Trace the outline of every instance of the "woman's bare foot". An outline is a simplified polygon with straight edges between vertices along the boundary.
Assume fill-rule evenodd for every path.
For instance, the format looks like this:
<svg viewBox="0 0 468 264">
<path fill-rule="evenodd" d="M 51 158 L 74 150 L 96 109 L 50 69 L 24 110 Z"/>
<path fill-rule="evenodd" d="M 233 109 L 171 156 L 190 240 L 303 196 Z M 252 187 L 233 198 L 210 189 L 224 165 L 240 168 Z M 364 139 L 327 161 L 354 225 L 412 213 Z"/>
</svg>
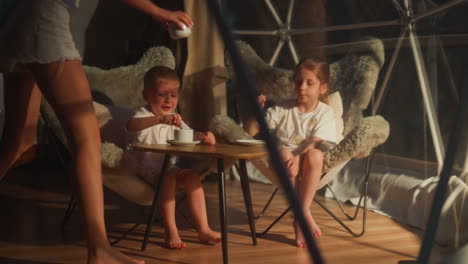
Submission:
<svg viewBox="0 0 468 264">
<path fill-rule="evenodd" d="M 114 249 L 110 245 L 95 249 L 90 249 L 88 252 L 88 264 L 144 264 L 145 262 L 141 260 L 137 261 L 129 258 L 121 252 L 115 249 Z"/>
<path fill-rule="evenodd" d="M 173 233 L 174 232 L 170 232 L 166 234 L 165 245 L 167 248 L 172 249 L 181 249 L 186 247 L 186 244 L 182 242 L 181 238 L 180 237 L 177 232 Z"/>
<path fill-rule="evenodd" d="M 201 231 L 200 231 L 198 235 L 199 240 L 204 243 L 214 242 L 217 243 L 221 242 L 221 234 L 210 229 L 205 230 Z"/>
<path fill-rule="evenodd" d="M 322 233 L 320 229 L 313 218 L 311 214 L 305 214 L 304 216 L 312 234 L 313 238 L 318 238 L 322 236 Z M 302 248 L 308 247 L 307 246 L 306 241 L 302 231 L 297 222 L 295 221 L 293 225 L 294 225 L 295 234 L 296 238 L 296 243 L 297 247 Z"/>
</svg>

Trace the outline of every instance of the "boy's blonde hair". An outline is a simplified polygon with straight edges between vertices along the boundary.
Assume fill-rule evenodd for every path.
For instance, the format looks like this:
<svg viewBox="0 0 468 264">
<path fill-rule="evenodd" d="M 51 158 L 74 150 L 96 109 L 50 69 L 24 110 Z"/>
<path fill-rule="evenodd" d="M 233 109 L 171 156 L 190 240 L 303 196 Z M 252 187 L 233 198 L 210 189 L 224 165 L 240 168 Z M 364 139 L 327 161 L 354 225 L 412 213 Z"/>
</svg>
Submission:
<svg viewBox="0 0 468 264">
<path fill-rule="evenodd" d="M 330 68 L 329 64 L 325 60 L 318 57 L 308 57 L 302 59 L 296 66 L 293 71 L 292 80 L 294 82 L 298 76 L 298 75 L 302 69 L 306 69 L 312 71 L 317 77 L 322 85 L 327 85 L 327 92 L 319 96 L 319 100 L 325 103 L 328 103 L 328 85 L 330 77 Z"/>
<path fill-rule="evenodd" d="M 164 80 L 172 80 L 180 82 L 179 77 L 176 71 L 168 67 L 164 66 L 156 66 L 147 71 L 144 77 L 144 88 L 143 92 L 147 92 L 152 91 L 158 87 L 158 83 Z"/>
</svg>

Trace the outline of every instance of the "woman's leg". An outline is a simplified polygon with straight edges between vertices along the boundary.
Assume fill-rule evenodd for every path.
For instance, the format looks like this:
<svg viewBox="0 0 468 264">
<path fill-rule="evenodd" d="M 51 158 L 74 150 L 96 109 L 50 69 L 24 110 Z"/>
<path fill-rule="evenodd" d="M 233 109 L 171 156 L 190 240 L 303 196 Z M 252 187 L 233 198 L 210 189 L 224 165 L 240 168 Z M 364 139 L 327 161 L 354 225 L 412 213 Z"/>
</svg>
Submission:
<svg viewBox="0 0 468 264">
<path fill-rule="evenodd" d="M 5 119 L 2 138 L 0 142 L 0 180 L 4 177 L 6 173 L 20 157 L 21 155 L 33 146 L 36 138 L 37 126 L 38 122 L 41 94 L 34 80 L 33 76 L 29 73 L 8 73 L 4 75 L 4 98 L 6 99 L 4 103 L 5 107 Z"/>
<path fill-rule="evenodd" d="M 160 205 L 160 209 L 166 234 L 166 242 L 165 240 L 166 247 L 173 249 L 178 249 L 185 248 L 186 244 L 182 242 L 182 241 L 178 233 L 178 229 L 176 224 L 175 211 L 175 207 L 176 203 L 175 198 L 176 187 L 177 173 L 177 169 L 168 172 L 165 178 L 161 191 Z"/>
<path fill-rule="evenodd" d="M 322 174 L 323 162 L 323 153 L 317 149 L 312 149 L 303 154 L 303 159 L 302 172 L 298 180 L 297 189 L 303 212 L 306 221 L 312 233 L 313 237 L 317 238 L 322 235 L 321 231 L 311 214 L 310 207 L 314 197 Z M 298 247 L 306 247 L 305 240 L 302 232 L 300 232 L 300 228 L 296 225 L 296 242 Z"/>
<path fill-rule="evenodd" d="M 212 230 L 209 226 L 207 216 L 204 190 L 200 180 L 200 176 L 196 172 L 192 170 L 184 170 L 182 174 L 178 177 L 177 181 L 179 186 L 183 188 L 187 195 L 189 209 L 194 220 L 199 236 L 199 240 L 202 242 L 214 242 L 219 243 L 221 240 L 221 234 Z"/>
<path fill-rule="evenodd" d="M 110 247 L 107 237 L 104 219 L 104 208 L 100 150 L 100 132 L 93 106 L 89 85 L 81 64 L 80 60 L 66 60 L 66 61 L 43 64 L 32 63 L 28 65 L 41 91 L 53 108 L 67 134 L 72 154 L 72 164 L 74 171 L 74 184 L 83 213 L 88 245 L 88 264 L 107 263 L 144 263 L 133 261 L 118 251 Z"/>
</svg>

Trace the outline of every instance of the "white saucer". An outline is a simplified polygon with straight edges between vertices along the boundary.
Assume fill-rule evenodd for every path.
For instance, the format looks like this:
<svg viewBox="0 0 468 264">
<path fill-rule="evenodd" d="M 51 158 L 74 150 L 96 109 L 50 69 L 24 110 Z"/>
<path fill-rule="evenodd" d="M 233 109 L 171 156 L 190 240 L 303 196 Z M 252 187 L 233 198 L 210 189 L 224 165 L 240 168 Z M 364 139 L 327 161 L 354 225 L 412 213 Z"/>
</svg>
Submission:
<svg viewBox="0 0 468 264">
<path fill-rule="evenodd" d="M 171 140 L 167 140 L 167 144 L 168 143 L 172 145 L 181 146 L 191 146 L 199 144 L 201 142 L 200 140 L 196 141 L 188 142 L 179 141 Z"/>
<path fill-rule="evenodd" d="M 262 140 L 236 140 L 236 144 L 237 143 L 241 145 L 250 146 L 256 146 L 263 145 L 266 143 Z"/>
</svg>

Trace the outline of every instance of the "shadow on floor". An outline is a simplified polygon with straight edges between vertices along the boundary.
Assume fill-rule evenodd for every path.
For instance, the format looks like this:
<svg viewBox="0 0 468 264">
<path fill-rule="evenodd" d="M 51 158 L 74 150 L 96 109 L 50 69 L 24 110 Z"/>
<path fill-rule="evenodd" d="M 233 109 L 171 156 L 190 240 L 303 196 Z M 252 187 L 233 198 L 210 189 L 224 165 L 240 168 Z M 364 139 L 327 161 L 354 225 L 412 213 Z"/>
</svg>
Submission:
<svg viewBox="0 0 468 264">
<path fill-rule="evenodd" d="M 15 259 L 8 258 L 4 258 L 0 257 L 0 263 L 11 264 L 58 264 L 60 263 L 45 262 L 41 262 L 25 260 Z"/>
</svg>

